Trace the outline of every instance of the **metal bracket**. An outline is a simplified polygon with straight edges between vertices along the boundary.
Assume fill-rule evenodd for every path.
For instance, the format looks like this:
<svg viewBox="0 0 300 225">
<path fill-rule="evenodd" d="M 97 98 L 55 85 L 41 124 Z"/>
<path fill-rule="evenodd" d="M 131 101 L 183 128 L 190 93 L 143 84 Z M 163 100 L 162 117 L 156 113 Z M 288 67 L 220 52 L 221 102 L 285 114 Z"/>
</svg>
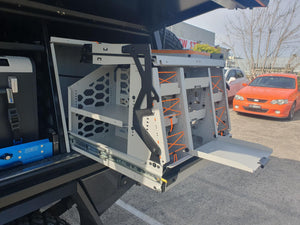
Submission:
<svg viewBox="0 0 300 225">
<path fill-rule="evenodd" d="M 159 157 L 161 154 L 161 150 L 160 148 L 146 130 L 143 126 L 142 121 L 143 117 L 153 115 L 152 110 L 153 104 L 153 100 L 159 101 L 159 97 L 157 93 L 152 84 L 152 70 L 151 61 L 150 46 L 143 44 L 136 44 L 132 45 L 122 46 L 122 53 L 129 53 L 133 59 L 136 65 L 140 75 L 141 79 L 141 88 L 134 106 L 133 123 L 133 127 L 138 134 L 144 142 L 151 152 L 150 160 L 151 160 L 157 163 L 161 163 Z M 143 69 L 142 65 L 139 59 L 140 55 L 144 56 L 145 62 L 145 69 Z M 142 102 L 146 96 L 147 104 L 146 109 L 141 109 Z"/>
<path fill-rule="evenodd" d="M 86 224 L 95 225 L 103 225 L 95 208 L 91 201 L 89 199 L 86 193 L 80 183 L 77 183 L 77 192 L 73 197 L 73 199 L 77 204 L 78 209 L 80 213 L 80 224 L 82 225 Z"/>
<path fill-rule="evenodd" d="M 261 168 L 264 168 L 267 163 L 268 163 L 270 159 L 265 157 L 261 158 L 259 161 L 260 166 L 261 164 Z"/>
</svg>

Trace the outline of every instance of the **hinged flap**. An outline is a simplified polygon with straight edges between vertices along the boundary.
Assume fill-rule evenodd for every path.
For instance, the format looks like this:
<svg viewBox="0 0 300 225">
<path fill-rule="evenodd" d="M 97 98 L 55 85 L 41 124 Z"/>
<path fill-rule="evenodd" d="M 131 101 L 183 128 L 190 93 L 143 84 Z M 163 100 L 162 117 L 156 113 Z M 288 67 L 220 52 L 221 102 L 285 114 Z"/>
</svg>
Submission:
<svg viewBox="0 0 300 225">
<path fill-rule="evenodd" d="M 217 137 L 216 139 L 208 143 L 201 146 L 192 152 L 199 157 L 215 162 L 232 167 L 250 172 L 254 172 L 257 168 L 266 164 L 268 158 L 272 152 L 272 149 L 266 147 L 259 144 L 252 143 L 231 138 L 227 137 Z"/>
</svg>

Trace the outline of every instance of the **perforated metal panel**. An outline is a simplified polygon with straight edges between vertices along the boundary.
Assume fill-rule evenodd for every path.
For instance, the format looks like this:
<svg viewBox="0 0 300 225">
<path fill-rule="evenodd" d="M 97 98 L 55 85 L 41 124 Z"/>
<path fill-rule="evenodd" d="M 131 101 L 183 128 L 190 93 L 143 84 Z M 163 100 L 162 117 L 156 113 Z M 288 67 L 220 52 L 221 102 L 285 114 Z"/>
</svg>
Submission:
<svg viewBox="0 0 300 225">
<path fill-rule="evenodd" d="M 98 79 L 89 83 L 87 89 L 79 91 L 79 90 L 76 91 L 77 97 L 76 106 L 80 109 L 91 106 L 98 107 L 103 106 L 109 103 L 110 103 L 110 98 L 109 93 L 110 95 L 109 85 L 110 81 L 109 80 L 110 73 L 105 73 L 107 74 L 100 75 Z"/>
<path fill-rule="evenodd" d="M 87 117 L 80 115 L 77 114 L 76 116 L 78 121 L 78 129 L 77 134 L 81 136 L 87 137 L 91 137 L 97 135 L 95 134 L 99 134 L 103 136 L 104 134 L 109 132 L 109 124 L 107 123 L 102 122 L 104 121 L 95 120 L 89 117 Z"/>
</svg>

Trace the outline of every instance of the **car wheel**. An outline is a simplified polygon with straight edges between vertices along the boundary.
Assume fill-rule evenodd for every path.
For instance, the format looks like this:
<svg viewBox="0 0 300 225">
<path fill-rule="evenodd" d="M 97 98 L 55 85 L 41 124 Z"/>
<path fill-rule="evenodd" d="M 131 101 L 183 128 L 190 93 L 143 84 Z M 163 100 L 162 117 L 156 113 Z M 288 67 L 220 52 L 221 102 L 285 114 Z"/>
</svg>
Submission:
<svg viewBox="0 0 300 225">
<path fill-rule="evenodd" d="M 294 102 L 291 108 L 289 113 L 288 120 L 293 120 L 295 113 L 295 106 L 296 106 L 295 102 Z"/>
<path fill-rule="evenodd" d="M 183 49 L 183 47 L 180 40 L 178 38 L 174 33 L 167 29 L 162 29 L 158 32 L 160 33 L 160 37 L 162 42 L 162 48 L 164 49 L 181 50 Z"/>
</svg>

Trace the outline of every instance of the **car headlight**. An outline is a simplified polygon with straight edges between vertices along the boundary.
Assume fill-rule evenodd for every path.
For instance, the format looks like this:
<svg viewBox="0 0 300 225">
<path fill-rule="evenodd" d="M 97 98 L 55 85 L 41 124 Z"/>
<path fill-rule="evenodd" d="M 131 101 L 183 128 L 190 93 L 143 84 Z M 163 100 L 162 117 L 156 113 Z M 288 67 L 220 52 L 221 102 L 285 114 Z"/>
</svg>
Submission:
<svg viewBox="0 0 300 225">
<path fill-rule="evenodd" d="M 235 95 L 235 99 L 238 100 L 239 100 L 243 101 L 244 99 L 245 98 L 239 95 Z"/>
<path fill-rule="evenodd" d="M 276 99 L 278 100 L 273 100 L 272 99 L 271 104 L 278 104 L 279 105 L 288 104 L 288 100 L 286 99 Z"/>
</svg>

